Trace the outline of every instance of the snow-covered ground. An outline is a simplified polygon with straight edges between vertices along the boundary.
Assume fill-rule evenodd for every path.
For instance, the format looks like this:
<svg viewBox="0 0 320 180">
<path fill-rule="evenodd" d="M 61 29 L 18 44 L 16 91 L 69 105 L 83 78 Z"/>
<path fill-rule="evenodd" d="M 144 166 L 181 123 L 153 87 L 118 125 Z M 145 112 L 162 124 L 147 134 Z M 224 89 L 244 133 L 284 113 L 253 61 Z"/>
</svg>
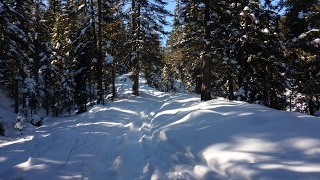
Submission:
<svg viewBox="0 0 320 180">
<path fill-rule="evenodd" d="M 302 114 L 278 111 L 258 105 L 254 105 L 242 102 L 217 99 L 201 103 L 198 95 L 188 94 L 173 94 L 159 92 L 145 85 L 142 78 L 140 86 L 141 97 L 130 97 L 131 82 L 126 75 L 118 78 L 117 85 L 120 95 L 117 101 L 102 105 L 95 106 L 85 113 L 68 117 L 54 118 L 46 118 L 42 127 L 27 126 L 20 138 L 13 134 L 7 137 L 0 136 L 0 180 L 14 179 L 121 179 L 125 180 L 138 179 L 230 179 L 234 180 L 249 179 L 307 179 L 314 180 L 320 178 L 320 119 Z M 0 114 L 1 118 L 15 118 L 4 105 L 0 105 Z"/>
</svg>

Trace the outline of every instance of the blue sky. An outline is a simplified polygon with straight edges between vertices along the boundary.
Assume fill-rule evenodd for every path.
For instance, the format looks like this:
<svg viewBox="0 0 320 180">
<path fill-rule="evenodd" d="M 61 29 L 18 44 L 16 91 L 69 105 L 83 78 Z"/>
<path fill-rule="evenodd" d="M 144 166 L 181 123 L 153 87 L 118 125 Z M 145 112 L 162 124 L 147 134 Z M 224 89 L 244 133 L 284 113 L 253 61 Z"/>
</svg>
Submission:
<svg viewBox="0 0 320 180">
<path fill-rule="evenodd" d="M 168 0 L 168 5 L 166 6 L 167 10 L 171 11 L 173 13 L 176 3 L 175 0 Z M 165 30 L 170 32 L 172 28 L 170 24 L 169 26 L 164 27 Z M 171 17 L 167 17 L 167 20 L 171 25 L 172 23 L 173 18 Z M 165 45 L 165 40 L 166 42 L 167 37 L 164 37 L 162 44 Z"/>
<path fill-rule="evenodd" d="M 168 4 L 166 8 L 167 8 L 167 10 L 171 11 L 173 13 L 175 6 L 176 3 L 175 0 L 168 0 Z M 172 19 L 174 18 L 171 17 L 167 17 L 167 20 L 171 23 L 172 23 Z M 165 28 L 168 30 L 171 30 L 171 26 Z"/>
</svg>

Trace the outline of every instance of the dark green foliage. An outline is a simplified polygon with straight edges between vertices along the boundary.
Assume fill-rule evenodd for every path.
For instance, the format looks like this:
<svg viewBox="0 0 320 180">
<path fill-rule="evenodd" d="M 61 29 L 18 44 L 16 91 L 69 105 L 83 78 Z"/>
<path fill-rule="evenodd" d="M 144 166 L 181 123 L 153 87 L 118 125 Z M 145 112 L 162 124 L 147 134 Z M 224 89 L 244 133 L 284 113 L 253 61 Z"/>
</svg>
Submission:
<svg viewBox="0 0 320 180">
<path fill-rule="evenodd" d="M 318 61 L 319 57 L 319 1 L 304 2 L 300 1 L 284 1 L 278 2 L 272 1 L 244 0 L 235 2 L 230 1 L 182 0 L 177 2 L 175 24 L 166 48 L 166 59 L 172 72 L 180 72 L 178 77 L 183 75 L 185 83 L 191 86 L 187 90 L 200 93 L 199 88 L 204 79 L 203 68 L 210 67 L 211 71 L 210 76 L 211 92 L 214 97 L 222 96 L 231 100 L 235 99 L 249 102 L 262 104 L 277 109 L 286 109 L 288 99 L 286 93 L 290 90 L 309 98 L 305 103 L 304 107 L 315 107 L 316 110 L 308 110 L 309 114 L 317 110 L 317 104 L 320 74 Z M 206 53 L 211 58 L 211 66 L 204 63 Z M 209 8 L 210 16 L 206 17 L 206 12 Z M 206 35 L 207 27 L 211 32 Z M 176 56 L 178 51 L 181 56 Z M 286 5 L 285 9 L 282 5 Z"/>
<path fill-rule="evenodd" d="M 131 0 L 131 16 L 130 20 L 131 22 L 130 27 L 131 32 L 129 41 L 131 48 L 131 53 L 132 83 L 132 94 L 138 96 L 140 91 L 138 90 L 139 84 L 139 76 L 140 72 L 146 71 L 145 74 L 148 82 L 152 85 L 158 84 L 159 83 L 152 84 L 155 82 L 150 83 L 151 81 L 158 80 L 156 76 L 160 76 L 161 72 L 156 72 L 152 69 L 161 69 L 163 68 L 156 65 L 162 65 L 162 60 L 160 48 L 160 38 L 158 34 L 162 33 L 163 34 L 167 33 L 163 29 L 163 25 L 168 25 L 164 17 L 171 14 L 165 9 L 166 1 L 160 0 L 149 1 L 143 0 Z M 150 72 L 155 72 L 155 74 L 150 74 Z"/>
<path fill-rule="evenodd" d="M 315 112 L 319 110 L 318 100 L 320 96 L 319 90 L 320 86 L 320 75 L 319 71 L 320 59 L 320 29 L 320 3 L 318 0 L 300 1 L 289 1 L 284 1 L 284 5 L 286 8 L 286 12 L 281 24 L 282 30 L 285 40 L 286 52 L 286 56 L 290 62 L 287 70 L 291 85 L 291 91 L 293 95 L 299 97 L 296 101 L 291 101 L 290 108 L 305 112 L 315 116 Z"/>
</svg>

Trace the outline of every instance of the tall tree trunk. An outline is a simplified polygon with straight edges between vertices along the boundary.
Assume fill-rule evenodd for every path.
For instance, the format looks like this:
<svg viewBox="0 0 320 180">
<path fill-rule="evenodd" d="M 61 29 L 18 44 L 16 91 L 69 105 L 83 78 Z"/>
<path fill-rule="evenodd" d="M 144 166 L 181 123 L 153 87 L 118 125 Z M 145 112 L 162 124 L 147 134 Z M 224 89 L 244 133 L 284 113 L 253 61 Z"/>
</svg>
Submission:
<svg viewBox="0 0 320 180">
<path fill-rule="evenodd" d="M 210 13 L 209 10 L 209 0 L 204 0 L 205 6 L 204 24 L 205 35 L 204 33 L 205 45 L 205 51 L 203 69 L 203 79 L 201 89 L 201 100 L 204 101 L 211 100 L 211 85 L 210 76 L 211 62 L 208 52 L 210 49 L 210 40 L 210 31 L 208 25 Z"/>
<path fill-rule="evenodd" d="M 103 101 L 103 97 L 102 80 L 102 37 L 101 33 L 102 27 L 102 17 L 101 0 L 98 0 L 98 52 L 97 69 L 97 76 L 98 88 L 98 98 L 97 103 L 99 104 Z"/>
<path fill-rule="evenodd" d="M 140 15 L 140 6 L 139 4 L 136 8 L 135 0 L 132 0 L 132 23 L 133 46 L 132 48 L 133 52 L 133 56 L 135 56 L 135 57 L 132 64 L 133 64 L 132 71 L 132 94 L 138 96 L 139 96 L 139 75 L 140 71 L 139 62 L 139 54 L 137 46 L 138 39 L 139 29 L 140 24 L 138 23 L 139 21 L 137 17 L 141 16 Z"/>
<path fill-rule="evenodd" d="M 238 76 L 238 87 L 243 89 L 244 93 L 244 96 L 241 96 L 240 100 L 243 101 L 247 101 L 248 85 L 248 83 L 245 78 L 246 78 L 246 66 L 244 61 L 245 61 L 243 57 L 243 49 L 244 49 L 240 44 L 241 48 L 240 46 L 238 49 L 237 57 L 236 58 L 239 65 L 240 66 Z"/>
<path fill-rule="evenodd" d="M 229 76 L 228 81 L 228 87 L 229 85 L 228 92 L 229 90 L 228 95 L 229 100 L 234 100 L 234 94 L 233 79 L 232 74 L 231 73 L 233 72 L 229 72 L 228 75 Z"/>
<path fill-rule="evenodd" d="M 93 73 L 91 69 L 92 63 L 91 65 L 92 61 L 91 59 L 88 64 L 88 73 L 87 71 L 88 77 L 88 84 L 89 96 L 90 106 L 94 105 L 93 104 L 93 90 L 92 83 L 93 85 L 92 78 L 93 80 L 92 76 L 92 72 Z M 93 42 L 94 40 L 93 44 L 96 46 L 97 45 L 97 37 L 95 32 L 96 28 L 95 23 L 92 23 L 92 27 L 94 31 L 93 36 Z M 93 0 L 90 1 L 91 11 L 91 20 L 94 21 L 95 17 L 94 13 L 93 9 L 94 11 L 94 4 Z M 96 47 L 95 47 L 94 46 L 94 51 L 96 51 Z"/>
<path fill-rule="evenodd" d="M 115 78 L 115 64 L 113 64 L 112 67 L 112 102 L 116 96 L 116 92 L 115 81 L 116 76 Z"/>
<path fill-rule="evenodd" d="M 201 76 L 199 74 L 196 78 L 196 92 L 197 94 L 201 94 L 202 92 L 202 87 L 203 81 L 201 80 L 203 80 Z"/>
<path fill-rule="evenodd" d="M 19 92 L 18 80 L 19 79 L 15 78 L 14 83 L 14 93 L 15 107 L 15 113 L 18 114 L 19 112 L 19 95 L 18 90 Z"/>
<path fill-rule="evenodd" d="M 34 113 L 38 113 L 36 112 L 37 106 L 37 104 L 36 95 L 40 94 L 39 93 L 39 87 L 38 89 L 39 81 L 39 75 L 40 63 L 40 59 L 39 54 L 42 52 L 39 50 L 43 49 L 41 48 L 41 44 L 37 38 L 34 42 L 35 46 L 35 54 L 33 70 L 33 74 L 36 84 L 36 86 L 35 93 L 32 94 L 31 103 L 31 116 Z"/>
<path fill-rule="evenodd" d="M 45 79 L 45 107 L 47 117 L 49 114 L 49 104 L 50 94 L 48 90 L 48 83 Z M 47 71 L 48 71 L 48 69 L 44 70 Z"/>
</svg>

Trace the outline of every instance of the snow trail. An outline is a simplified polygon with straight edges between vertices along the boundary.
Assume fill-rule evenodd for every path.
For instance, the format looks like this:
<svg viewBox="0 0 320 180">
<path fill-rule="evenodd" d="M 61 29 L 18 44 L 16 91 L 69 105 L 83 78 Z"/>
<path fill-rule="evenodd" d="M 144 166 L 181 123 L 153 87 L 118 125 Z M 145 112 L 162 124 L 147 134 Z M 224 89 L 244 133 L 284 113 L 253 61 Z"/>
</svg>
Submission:
<svg viewBox="0 0 320 180">
<path fill-rule="evenodd" d="M 142 91 L 140 97 L 136 97 L 136 104 L 143 108 L 139 111 L 131 118 L 129 123 L 124 126 L 127 128 L 125 135 L 127 137 L 124 149 L 122 170 L 120 171 L 121 175 L 121 179 L 150 179 L 151 174 L 148 169 L 148 165 L 147 158 L 145 155 L 145 150 L 142 143 L 142 137 L 145 133 L 146 129 L 144 128 L 145 124 L 150 124 L 151 118 L 155 113 L 154 110 L 160 108 L 164 104 L 166 96 L 162 97 L 155 96 L 147 94 Z"/>
<path fill-rule="evenodd" d="M 137 115 L 137 119 L 134 119 L 134 122 L 130 122 L 127 126 L 128 130 L 126 132 L 126 137 L 127 137 L 124 151 L 123 160 L 123 168 L 121 172 L 122 174 L 123 172 L 122 179 L 126 179 L 130 178 L 135 179 L 140 179 L 144 177 L 145 177 L 143 169 L 146 163 L 145 164 L 145 159 L 140 141 L 140 129 L 139 124 L 141 123 L 135 123 L 142 120 L 140 118 L 141 114 L 141 113 Z M 131 162 L 135 162 L 136 163 L 131 163 Z"/>
</svg>

